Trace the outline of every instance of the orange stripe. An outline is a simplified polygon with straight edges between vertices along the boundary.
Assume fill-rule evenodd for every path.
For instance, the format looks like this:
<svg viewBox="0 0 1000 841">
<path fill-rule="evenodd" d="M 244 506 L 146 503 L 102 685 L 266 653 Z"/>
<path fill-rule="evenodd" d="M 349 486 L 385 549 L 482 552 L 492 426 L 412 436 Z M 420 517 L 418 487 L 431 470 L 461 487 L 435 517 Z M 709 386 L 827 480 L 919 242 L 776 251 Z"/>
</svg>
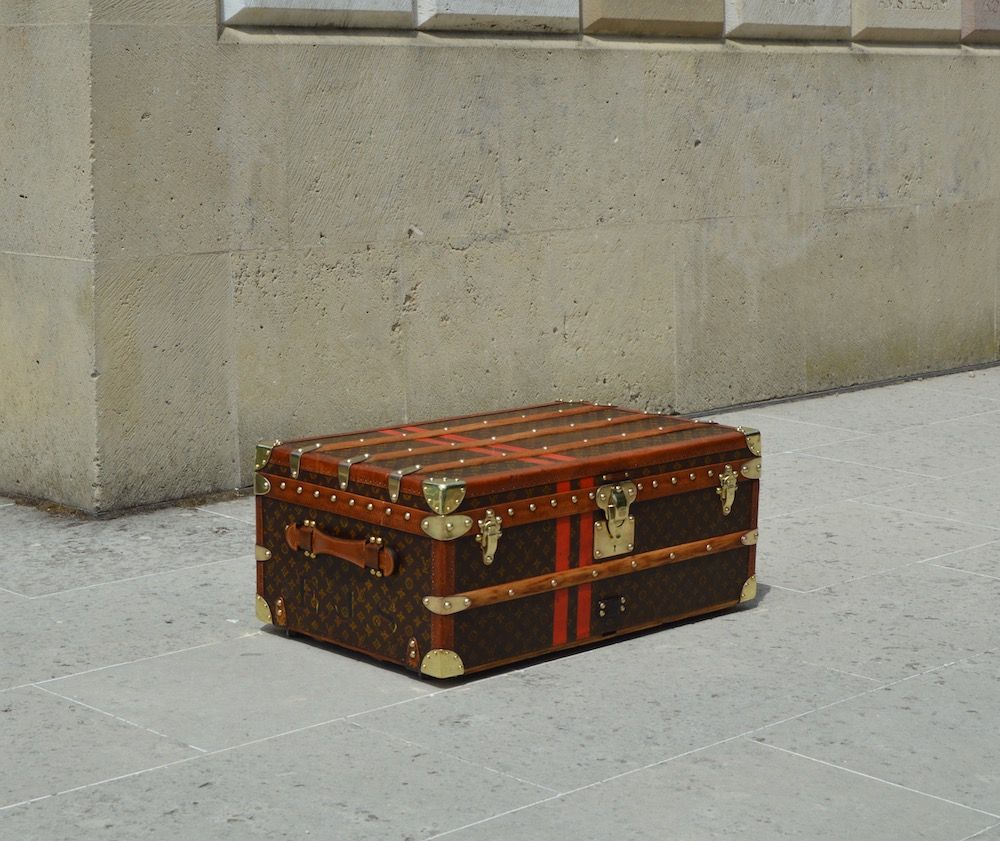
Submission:
<svg viewBox="0 0 1000 841">
<path fill-rule="evenodd" d="M 576 640 L 586 640 L 590 635 L 590 625 L 592 604 L 591 584 L 585 584 L 577 587 L 577 617 Z M 590 565 L 593 560 L 593 530 L 594 516 L 592 512 L 588 512 L 580 517 L 579 559 L 577 564 L 581 567 Z M 593 479 L 587 478 L 580 481 L 580 490 L 586 490 L 592 488 L 595 484 Z"/>
<path fill-rule="evenodd" d="M 565 644 L 568 640 L 568 607 L 569 595 L 568 590 L 558 590 L 554 595 L 553 640 L 553 646 Z M 571 518 L 563 517 L 556 520 L 556 537 L 555 570 L 560 571 L 570 569 Z M 571 490 L 571 482 L 559 482 L 556 487 L 557 494 Z"/>
</svg>

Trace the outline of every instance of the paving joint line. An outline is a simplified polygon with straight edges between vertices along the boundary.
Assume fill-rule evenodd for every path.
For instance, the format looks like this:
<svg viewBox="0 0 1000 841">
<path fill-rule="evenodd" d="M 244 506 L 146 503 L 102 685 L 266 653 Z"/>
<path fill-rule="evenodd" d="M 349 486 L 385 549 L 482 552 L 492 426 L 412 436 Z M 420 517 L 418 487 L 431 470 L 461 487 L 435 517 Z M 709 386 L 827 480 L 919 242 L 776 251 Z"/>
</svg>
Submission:
<svg viewBox="0 0 1000 841">
<path fill-rule="evenodd" d="M 199 512 L 221 517 L 239 522 L 246 525 L 254 526 L 255 522 L 252 520 L 248 520 L 219 512 L 209 510 L 195 505 L 195 510 L 199 511 Z"/>
<path fill-rule="evenodd" d="M 994 829 L 1000 828 L 1000 823 L 995 823 L 976 832 L 960 840 L 961 841 L 971 841 Z"/>
<path fill-rule="evenodd" d="M 160 738 L 164 738 L 204 754 L 209 752 L 204 749 L 185 742 L 177 738 L 144 726 L 108 711 L 94 706 L 75 698 L 58 693 L 36 684 L 34 688 L 65 701 L 85 708 L 137 729 L 145 731 Z"/>
<path fill-rule="evenodd" d="M 974 523 L 938 515 L 904 509 L 873 502 L 864 501 L 864 497 L 860 497 L 855 500 L 860 504 L 870 507 L 879 508 L 906 514 L 915 517 L 926 519 L 935 519 L 962 525 L 968 527 L 979 528 L 992 531 L 1000 532 L 1000 527 L 989 526 L 978 523 Z M 867 494 L 864 496 L 871 496 L 871 494 Z"/>
<path fill-rule="evenodd" d="M 915 794 L 978 813 L 994 819 L 1000 819 L 1000 815 L 996 814 L 934 794 L 916 789 L 853 769 L 846 766 L 840 765 L 779 746 L 753 739 L 749 739 L 745 741 L 791 755 L 876 782 Z"/>
<path fill-rule="evenodd" d="M 557 790 L 534 781 L 525 779 L 512 774 L 462 757 L 407 738 L 372 727 L 367 727 L 352 721 L 347 721 L 348 725 L 356 728 L 361 731 L 382 736 L 388 739 L 399 741 L 409 746 L 441 756 L 506 778 L 524 784 L 555 794 L 560 794 Z"/>
<path fill-rule="evenodd" d="M 1000 581 L 1000 576 L 995 576 L 963 569 L 935 563 L 928 561 L 927 564 L 933 566 L 943 569 L 975 576 L 983 577 L 991 580 Z"/>
<path fill-rule="evenodd" d="M 836 463 L 845 464 L 888 473 L 893 473 L 925 479 L 941 479 L 946 477 L 889 467 L 885 467 L 858 461 L 854 461 L 846 459 L 839 459 L 814 453 L 807 450 L 798 450 L 797 454 L 812 458 L 819 460 L 830 461 Z M 822 446 L 836 446 L 832 444 Z"/>
<path fill-rule="evenodd" d="M 135 576 L 95 583 L 93 584 L 25 597 L 31 600 L 36 600 L 118 584 L 131 582 L 153 577 L 178 573 L 206 567 L 239 561 L 246 561 L 251 556 L 247 553 L 243 555 L 176 568 L 162 570 Z"/>
</svg>

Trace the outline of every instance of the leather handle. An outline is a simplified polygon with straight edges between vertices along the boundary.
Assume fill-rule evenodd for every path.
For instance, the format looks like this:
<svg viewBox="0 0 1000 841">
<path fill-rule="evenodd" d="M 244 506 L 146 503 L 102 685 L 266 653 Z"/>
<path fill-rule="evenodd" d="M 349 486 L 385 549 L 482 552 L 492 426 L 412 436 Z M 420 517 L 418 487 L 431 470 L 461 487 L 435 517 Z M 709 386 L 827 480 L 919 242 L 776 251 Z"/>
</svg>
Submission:
<svg viewBox="0 0 1000 841">
<path fill-rule="evenodd" d="M 295 551 L 304 551 L 310 558 L 321 554 L 335 557 L 360 567 L 379 577 L 391 575 L 395 569 L 395 555 L 393 551 L 382 544 L 382 539 L 373 537 L 368 540 L 351 540 L 333 537 L 315 528 L 315 521 L 305 520 L 303 525 L 293 524 L 286 527 L 285 535 L 288 545 Z"/>
</svg>

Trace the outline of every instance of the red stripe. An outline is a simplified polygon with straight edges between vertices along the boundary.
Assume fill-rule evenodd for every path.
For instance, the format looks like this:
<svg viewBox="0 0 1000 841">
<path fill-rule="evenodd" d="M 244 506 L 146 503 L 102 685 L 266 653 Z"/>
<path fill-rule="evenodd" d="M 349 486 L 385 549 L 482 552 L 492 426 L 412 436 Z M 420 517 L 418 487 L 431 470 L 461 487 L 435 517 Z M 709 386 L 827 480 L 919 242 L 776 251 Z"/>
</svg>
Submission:
<svg viewBox="0 0 1000 841">
<path fill-rule="evenodd" d="M 590 625 L 592 604 L 591 584 L 585 584 L 577 587 L 577 617 L 576 640 L 586 640 L 590 635 Z M 578 565 L 582 567 L 592 564 L 593 559 L 593 530 L 594 514 L 590 512 L 580 516 L 579 560 Z M 594 487 L 594 479 L 587 478 L 580 481 L 579 485 L 581 490 L 586 490 Z"/>
<path fill-rule="evenodd" d="M 568 639 L 568 614 L 569 594 L 567 590 L 559 590 L 554 594 L 553 645 L 558 646 L 566 643 Z M 570 563 L 571 518 L 563 517 L 556 520 L 556 539 L 555 568 L 557 572 L 569 569 Z M 571 490 L 571 482 L 559 482 L 556 487 L 557 493 L 561 493 Z"/>
</svg>

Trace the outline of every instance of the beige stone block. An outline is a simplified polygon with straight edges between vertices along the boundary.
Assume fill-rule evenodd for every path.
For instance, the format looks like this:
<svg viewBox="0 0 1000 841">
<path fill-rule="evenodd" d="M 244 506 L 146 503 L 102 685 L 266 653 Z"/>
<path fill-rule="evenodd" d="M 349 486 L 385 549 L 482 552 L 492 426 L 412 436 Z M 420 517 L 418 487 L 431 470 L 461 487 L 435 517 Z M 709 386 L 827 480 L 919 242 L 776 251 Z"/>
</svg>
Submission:
<svg viewBox="0 0 1000 841">
<path fill-rule="evenodd" d="M 822 156 L 823 204 L 827 208 L 892 207 L 930 203 L 954 203 L 992 200 L 1000 196 L 1000 160 L 994 140 L 1000 130 L 1000 96 L 993 77 L 994 56 L 965 53 L 957 55 L 893 53 L 829 56 L 822 60 L 823 72 L 818 75 L 821 97 L 822 129 L 813 140 Z"/>
<path fill-rule="evenodd" d="M 808 333 L 806 368 L 808 390 L 813 391 L 996 360 L 994 317 L 998 255 L 995 233 L 1000 217 L 997 203 L 945 206 L 923 205 L 905 208 L 827 213 L 813 221 L 808 235 L 813 251 L 801 288 L 803 299 L 802 313 Z"/>
<path fill-rule="evenodd" d="M 219 20 L 218 0 L 90 0 L 92 7 L 92 22 L 97 23 L 136 24 L 176 24 L 180 25 L 197 24 L 217 24 Z"/>
<path fill-rule="evenodd" d="M 680 226 L 682 233 L 681 255 L 676 267 L 677 374 L 678 409 L 684 413 L 801 393 L 806 389 L 805 362 L 807 337 L 812 327 L 802 320 L 801 294 L 814 268 L 804 217 L 761 217 L 697 220 Z"/>
<path fill-rule="evenodd" d="M 233 254 L 232 267 L 238 352 L 237 378 L 242 483 L 251 482 L 255 441 L 262 439 L 305 437 L 371 427 L 407 418 L 406 393 L 409 360 L 400 353 L 400 333 L 415 304 L 399 271 L 400 257 L 396 246 L 360 245 L 297 252 Z"/>
<path fill-rule="evenodd" d="M 342 44 L 335 48 L 310 50 L 289 48 L 281 54 L 291 67 L 287 132 L 288 199 L 293 247 L 325 247 L 331 243 L 483 236 L 500 231 L 499 134 L 497 125 L 495 64 L 512 62 L 504 50 L 352 45 Z"/>
<path fill-rule="evenodd" d="M 437 243 L 418 243 L 405 258 L 403 276 L 410 304 L 401 325 L 401 347 L 407 366 L 408 413 L 416 419 L 564 399 L 588 399 L 662 411 L 674 406 L 674 301 L 675 242 L 663 229 L 621 228 L 585 231 L 565 231 L 476 242 L 461 250 Z"/>
<path fill-rule="evenodd" d="M 93 510 L 96 481 L 96 437 L 93 294 L 93 267 L 91 262 L 0 253 L 0 358 L 2 362 L 0 394 L 0 493 L 48 499 L 78 509 Z"/>
<path fill-rule="evenodd" d="M 714 38 L 722 36 L 724 11 L 723 0 L 582 0 L 581 9 L 583 31 L 587 34 L 639 35 L 667 37 L 677 36 Z"/>
<path fill-rule="evenodd" d="M 283 64 L 277 47 L 246 49 L 217 43 L 215 26 L 106 25 L 93 27 L 94 74 L 95 204 L 98 249 L 103 258 L 202 252 L 267 246 L 284 242 L 287 235 L 284 166 L 285 149 Z"/>
<path fill-rule="evenodd" d="M 86 25 L 34 26 L 0 28 L 0 86 L 5 92 L 0 120 L 0 251 L 90 259 L 93 255 L 93 212 L 91 189 L 89 82 L 89 32 Z"/>
<path fill-rule="evenodd" d="M 228 258 L 225 254 L 135 259 L 98 263 L 96 285 L 98 455 L 100 462 L 100 489 L 98 507 L 103 510 L 122 508 L 239 486 L 237 423 L 235 336 Z"/>
<path fill-rule="evenodd" d="M 958 42 L 961 34 L 962 18 L 961 0 L 852 0 L 852 38 L 857 41 L 892 42 Z"/>
<path fill-rule="evenodd" d="M 580 28 L 580 13 L 579 0 L 415 0 L 417 25 L 419 29 L 434 30 L 464 30 L 510 32 L 578 32 Z"/>
<path fill-rule="evenodd" d="M 414 24 L 413 0 L 222 0 L 222 21 L 228 26 L 272 26 L 411 29 Z"/>
<path fill-rule="evenodd" d="M 734 38 L 755 38 L 801 40 L 849 40 L 851 33 L 851 0 L 726 0 L 726 36 Z"/>
<path fill-rule="evenodd" d="M 90 14 L 90 0 L 3 0 L 0 4 L 0 26 L 10 25 L 17 26 L 49 26 L 57 24 L 87 24 Z"/>
<path fill-rule="evenodd" d="M 995 44 L 1000 43 L 1000 0 L 962 0 L 962 39 L 965 43 L 976 44 Z"/>
<path fill-rule="evenodd" d="M 783 53 L 780 61 L 770 54 L 718 49 L 624 50 L 623 48 L 566 50 L 550 56 L 539 50 L 519 52 L 516 61 L 498 63 L 493 73 L 500 87 L 499 105 L 501 182 L 505 224 L 512 233 L 634 224 L 660 224 L 669 220 L 765 213 L 801 212 L 819 203 L 820 150 L 816 142 L 820 121 L 817 89 L 813 80 L 815 56 Z M 527 103 L 522 91 L 533 91 Z"/>
</svg>

